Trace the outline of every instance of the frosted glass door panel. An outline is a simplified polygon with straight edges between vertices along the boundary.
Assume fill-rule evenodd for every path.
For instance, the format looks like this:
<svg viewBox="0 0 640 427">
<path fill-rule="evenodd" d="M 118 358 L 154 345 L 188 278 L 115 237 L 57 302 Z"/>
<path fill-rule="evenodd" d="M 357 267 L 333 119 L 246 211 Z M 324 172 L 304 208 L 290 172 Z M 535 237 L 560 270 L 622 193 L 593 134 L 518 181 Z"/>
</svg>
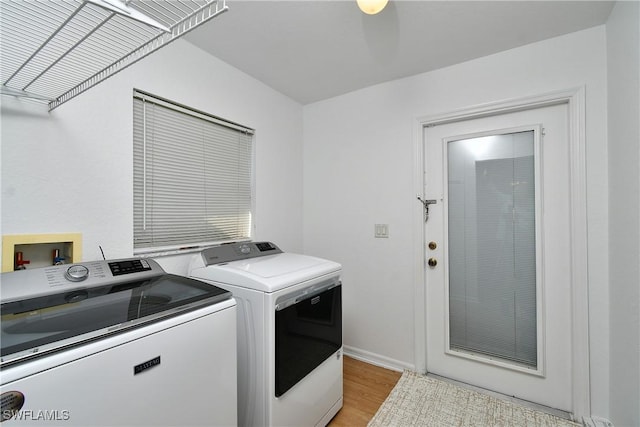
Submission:
<svg viewBox="0 0 640 427">
<path fill-rule="evenodd" d="M 448 187 L 449 332 L 450 349 L 498 359 L 535 368 L 537 363 L 536 298 L 536 242 L 535 219 L 534 130 L 514 133 L 451 141 L 447 143 Z"/>
</svg>

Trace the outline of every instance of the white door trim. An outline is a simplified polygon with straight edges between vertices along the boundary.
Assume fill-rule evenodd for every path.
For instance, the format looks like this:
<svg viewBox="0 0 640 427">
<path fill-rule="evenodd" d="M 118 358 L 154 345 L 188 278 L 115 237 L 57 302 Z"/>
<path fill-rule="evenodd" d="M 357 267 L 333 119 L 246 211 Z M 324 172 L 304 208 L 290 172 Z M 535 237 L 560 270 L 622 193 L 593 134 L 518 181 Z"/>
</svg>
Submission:
<svg viewBox="0 0 640 427">
<path fill-rule="evenodd" d="M 423 197 L 424 181 L 424 150 L 423 129 L 426 127 L 484 117 L 560 104 L 567 104 L 569 113 L 570 199 L 571 286 L 572 320 L 572 364 L 573 416 L 578 420 L 590 416 L 589 330 L 588 293 L 586 173 L 585 134 L 585 87 L 576 88 L 529 97 L 484 104 L 450 112 L 416 118 L 414 131 L 415 157 L 414 189 L 416 195 Z M 417 201 L 413 216 L 414 252 L 414 262 L 415 364 L 419 372 L 426 372 L 426 310 L 425 271 L 424 210 L 421 203 Z"/>
</svg>

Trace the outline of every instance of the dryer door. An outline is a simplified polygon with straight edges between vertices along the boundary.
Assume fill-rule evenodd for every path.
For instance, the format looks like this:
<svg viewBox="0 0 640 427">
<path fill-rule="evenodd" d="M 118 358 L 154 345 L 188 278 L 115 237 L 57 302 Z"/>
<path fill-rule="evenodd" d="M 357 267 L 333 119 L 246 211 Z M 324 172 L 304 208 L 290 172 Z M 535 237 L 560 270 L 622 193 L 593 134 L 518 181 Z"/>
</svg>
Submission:
<svg viewBox="0 0 640 427">
<path fill-rule="evenodd" d="M 341 284 L 336 278 L 315 291 L 305 294 L 304 290 L 292 295 L 283 296 L 276 301 L 275 329 L 275 396 L 280 397 L 334 353 L 342 347 L 342 325 Z"/>
</svg>

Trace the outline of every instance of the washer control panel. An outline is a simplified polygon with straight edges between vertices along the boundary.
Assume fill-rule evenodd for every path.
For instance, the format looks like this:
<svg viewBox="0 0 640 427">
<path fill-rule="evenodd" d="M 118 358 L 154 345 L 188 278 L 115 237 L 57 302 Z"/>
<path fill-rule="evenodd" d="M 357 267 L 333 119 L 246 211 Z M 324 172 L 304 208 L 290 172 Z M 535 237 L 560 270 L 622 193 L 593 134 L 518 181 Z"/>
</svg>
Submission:
<svg viewBox="0 0 640 427">
<path fill-rule="evenodd" d="M 62 289 L 66 290 L 81 289 L 108 284 L 148 279 L 165 273 L 161 266 L 152 259 L 131 258 L 126 259 L 91 261 L 73 264 L 59 265 L 2 273 L 2 302 L 29 297 L 49 294 Z"/>
</svg>

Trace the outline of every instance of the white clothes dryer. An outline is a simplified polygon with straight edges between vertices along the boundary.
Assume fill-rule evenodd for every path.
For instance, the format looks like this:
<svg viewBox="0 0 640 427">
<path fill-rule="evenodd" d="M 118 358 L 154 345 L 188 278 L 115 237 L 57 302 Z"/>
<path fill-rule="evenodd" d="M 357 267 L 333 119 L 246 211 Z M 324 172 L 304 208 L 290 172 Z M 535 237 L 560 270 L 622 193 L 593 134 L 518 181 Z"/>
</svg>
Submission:
<svg viewBox="0 0 640 427">
<path fill-rule="evenodd" d="M 343 406 L 341 265 L 332 261 L 304 255 L 283 252 L 271 242 L 245 242 L 222 245 L 206 249 L 194 258 L 190 270 L 190 276 L 230 290 L 237 303 L 238 327 L 238 420 L 240 426 L 325 426 Z"/>
</svg>

